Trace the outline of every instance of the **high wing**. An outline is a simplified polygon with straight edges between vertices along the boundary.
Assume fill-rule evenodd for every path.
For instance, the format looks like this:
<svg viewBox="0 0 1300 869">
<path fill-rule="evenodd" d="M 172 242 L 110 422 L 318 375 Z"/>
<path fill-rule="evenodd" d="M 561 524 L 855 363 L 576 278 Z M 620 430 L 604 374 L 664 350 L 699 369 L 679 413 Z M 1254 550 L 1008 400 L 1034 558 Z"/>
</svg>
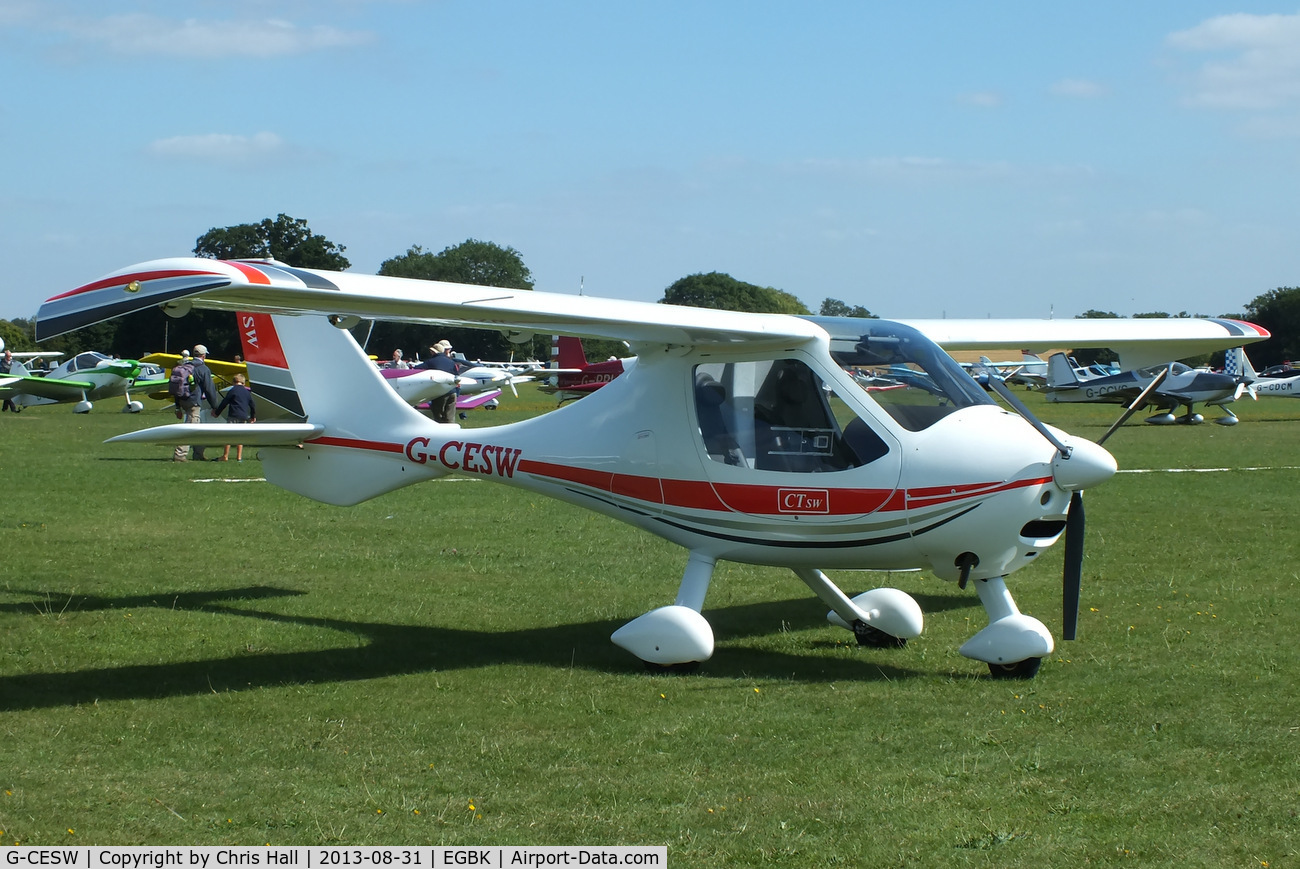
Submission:
<svg viewBox="0 0 1300 869">
<path fill-rule="evenodd" d="M 46 301 L 38 312 L 36 332 L 39 340 L 159 304 L 178 317 L 193 306 L 211 309 L 289 314 L 315 312 L 334 316 L 339 325 L 350 326 L 359 318 L 497 329 L 514 335 L 531 332 L 617 339 L 645 347 L 732 344 L 779 346 L 817 338 L 823 333 L 815 324 L 798 317 L 698 309 L 641 302 L 293 268 L 273 262 L 174 258 L 134 265 Z"/>
<path fill-rule="evenodd" d="M 870 321 L 852 318 L 802 317 L 709 310 L 651 303 L 294 268 L 275 262 L 171 258 L 131 266 L 47 300 L 37 314 L 36 333 L 40 340 L 155 305 L 178 317 L 193 307 L 289 314 L 311 312 L 327 314 L 336 325 L 347 328 L 363 318 L 496 329 L 514 336 L 536 333 L 611 338 L 628 342 L 635 353 L 671 351 L 673 347 L 707 345 L 744 345 L 746 349 L 781 348 L 831 336 L 832 349 L 851 350 Z M 1269 337 L 1264 329 L 1238 321 L 1172 318 L 1132 320 L 903 320 L 948 350 L 1101 346 L 1114 348 L 1130 367 L 1237 346 Z"/>
<path fill-rule="evenodd" d="M 60 358 L 65 354 L 61 351 L 10 351 L 10 354 L 14 359 L 22 361 L 30 361 L 36 359 L 48 360 Z M 4 345 L 3 340 L 0 340 L 0 350 L 4 350 Z"/>
<path fill-rule="evenodd" d="M 243 363 L 230 362 L 205 358 L 204 362 L 214 375 L 228 380 L 235 374 L 242 374 L 247 376 L 247 365 Z M 177 354 L 161 353 L 152 353 L 140 358 L 140 362 L 160 365 L 169 370 L 175 367 L 183 357 Z"/>
<path fill-rule="evenodd" d="M 978 319 L 904 320 L 900 321 L 917 329 L 948 351 L 1015 349 L 1038 353 L 1065 348 L 1109 348 L 1119 355 L 1123 369 L 1139 369 L 1269 338 L 1268 331 L 1252 323 L 1220 318 L 1146 318 L 1136 319 Z"/>
</svg>

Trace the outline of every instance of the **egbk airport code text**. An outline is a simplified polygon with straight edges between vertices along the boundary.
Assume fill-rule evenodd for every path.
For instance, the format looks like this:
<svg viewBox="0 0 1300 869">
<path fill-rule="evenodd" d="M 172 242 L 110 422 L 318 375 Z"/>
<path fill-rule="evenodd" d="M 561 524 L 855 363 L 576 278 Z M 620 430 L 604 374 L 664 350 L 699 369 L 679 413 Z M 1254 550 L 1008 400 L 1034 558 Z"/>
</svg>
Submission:
<svg viewBox="0 0 1300 869">
<path fill-rule="evenodd" d="M 259 869 L 337 869 L 344 866 L 365 869 L 439 869 L 443 867 L 477 867 L 483 869 L 601 866 L 667 867 L 667 846 L 574 846 L 494 847 L 434 846 L 408 847 L 381 846 L 359 847 L 281 847 L 269 846 L 107 846 L 42 847 L 20 846 L 4 849 L 4 867 L 72 869 L 216 869 L 223 867 L 255 867 Z"/>
</svg>

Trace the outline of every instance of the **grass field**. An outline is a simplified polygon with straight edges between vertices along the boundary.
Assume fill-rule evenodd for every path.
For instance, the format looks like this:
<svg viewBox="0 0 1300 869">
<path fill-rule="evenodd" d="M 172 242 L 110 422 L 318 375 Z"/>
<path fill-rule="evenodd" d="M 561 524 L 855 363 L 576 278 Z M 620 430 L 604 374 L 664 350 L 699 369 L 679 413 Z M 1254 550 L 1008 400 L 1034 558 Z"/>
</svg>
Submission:
<svg viewBox="0 0 1300 869">
<path fill-rule="evenodd" d="M 446 480 L 417 485 L 352 508 L 328 508 L 258 482 L 259 462 L 173 465 L 166 447 L 100 444 L 110 434 L 172 420 L 156 406 L 133 418 L 106 401 L 85 417 L 59 406 L 0 416 L 0 831 L 6 844 L 665 844 L 671 866 L 1143 866 L 1286 867 L 1300 864 L 1300 632 L 1293 611 L 1297 578 L 1294 507 L 1300 482 L 1300 401 L 1238 402 L 1242 425 L 1157 428 L 1133 422 L 1107 442 L 1123 469 L 1235 468 L 1207 473 L 1124 473 L 1091 493 L 1080 640 L 1062 645 L 1033 682 L 999 682 L 955 649 L 985 621 L 975 595 L 924 574 L 835 574 L 848 592 L 892 584 L 915 594 L 927 614 L 926 633 L 901 650 L 862 649 L 824 620 L 825 609 L 789 571 L 720 564 L 705 608 L 719 641 L 715 656 L 693 676 L 653 676 L 607 639 L 616 626 L 674 598 L 686 553 L 609 519 L 488 483 Z M 1008 582 L 1020 605 L 1060 635 L 1060 545 Z M 1040 405 L 1044 419 L 1096 439 L 1117 408 Z M 550 406 L 529 392 L 470 425 L 514 418 Z"/>
</svg>

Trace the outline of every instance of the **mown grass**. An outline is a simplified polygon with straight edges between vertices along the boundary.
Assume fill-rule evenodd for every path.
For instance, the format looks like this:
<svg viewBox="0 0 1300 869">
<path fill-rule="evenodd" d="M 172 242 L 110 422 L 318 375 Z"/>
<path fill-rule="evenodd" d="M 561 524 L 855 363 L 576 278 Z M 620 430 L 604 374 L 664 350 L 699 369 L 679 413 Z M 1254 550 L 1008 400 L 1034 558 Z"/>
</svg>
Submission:
<svg viewBox="0 0 1300 869">
<path fill-rule="evenodd" d="M 0 829 L 7 844 L 90 844 L 667 844 L 671 865 L 1019 866 L 1068 865 L 1291 866 L 1300 843 L 1300 645 L 1293 613 L 1297 570 L 1293 536 L 1300 401 L 1239 402 L 1237 428 L 1127 426 L 1107 443 L 1124 468 L 1271 468 L 1208 473 L 1125 473 L 1087 495 L 1089 534 L 1080 640 L 1062 645 L 1034 682 L 1000 683 L 955 650 L 985 620 L 974 594 L 923 574 L 836 574 L 850 592 L 890 583 L 914 593 L 927 613 L 927 632 L 903 650 L 862 650 L 824 621 L 824 607 L 787 571 L 726 564 L 719 568 L 705 608 L 719 641 L 716 656 L 691 677 L 651 676 L 607 639 L 619 624 L 674 597 L 684 552 L 599 516 L 486 483 L 436 480 L 344 510 L 317 504 L 257 482 L 199 483 L 195 479 L 258 477 L 258 462 L 172 465 L 165 447 L 101 445 L 105 436 L 171 419 L 155 409 L 133 418 L 103 406 L 82 418 L 59 406 L 0 416 L 0 553 Z M 1019 604 L 1059 633 L 1059 547 L 1008 581 Z M 1083 436 L 1099 437 L 1116 408 L 1039 405 L 1043 417 Z M 475 425 L 543 410 L 548 400 L 528 393 Z"/>
</svg>

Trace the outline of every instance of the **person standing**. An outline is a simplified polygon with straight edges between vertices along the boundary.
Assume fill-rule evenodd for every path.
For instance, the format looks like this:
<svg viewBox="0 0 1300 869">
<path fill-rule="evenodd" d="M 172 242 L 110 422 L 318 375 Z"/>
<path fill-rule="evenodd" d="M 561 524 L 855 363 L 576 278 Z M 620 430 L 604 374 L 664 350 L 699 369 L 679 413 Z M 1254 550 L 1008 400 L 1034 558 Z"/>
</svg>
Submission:
<svg viewBox="0 0 1300 869">
<path fill-rule="evenodd" d="M 189 362 L 183 360 L 173 371 L 168 390 L 176 400 L 177 416 L 186 422 L 196 424 L 201 422 L 201 402 L 206 401 L 210 409 L 215 411 L 220 397 L 210 371 L 204 361 L 208 353 L 206 346 L 198 343 L 193 349 Z M 180 463 L 188 460 L 189 444 L 180 444 L 175 447 L 172 460 Z M 205 461 L 205 448 L 201 445 L 194 445 L 193 456 L 196 461 Z"/>
<path fill-rule="evenodd" d="M 247 424 L 256 422 L 254 397 L 251 391 L 246 385 L 246 379 L 243 374 L 234 374 L 234 384 L 226 393 L 220 404 L 212 414 L 217 417 L 228 408 L 227 422 L 231 424 Z M 231 444 L 227 444 L 219 461 L 228 461 Z M 237 461 L 242 462 L 243 443 L 237 445 Z"/>
<path fill-rule="evenodd" d="M 459 366 L 451 356 L 452 346 L 449 341 L 444 339 L 429 347 L 432 356 L 423 363 L 421 367 L 448 372 L 455 378 L 459 373 Z M 456 402 L 459 392 L 459 388 L 454 388 L 445 395 L 429 401 L 432 418 L 437 422 L 451 424 L 454 420 Z"/>
<path fill-rule="evenodd" d="M 0 375 L 6 375 L 10 374 L 12 370 L 13 360 L 12 352 L 6 348 L 2 359 L 0 359 Z M 7 394 L 3 401 L 2 411 L 9 411 L 18 412 L 18 407 Z"/>
</svg>

